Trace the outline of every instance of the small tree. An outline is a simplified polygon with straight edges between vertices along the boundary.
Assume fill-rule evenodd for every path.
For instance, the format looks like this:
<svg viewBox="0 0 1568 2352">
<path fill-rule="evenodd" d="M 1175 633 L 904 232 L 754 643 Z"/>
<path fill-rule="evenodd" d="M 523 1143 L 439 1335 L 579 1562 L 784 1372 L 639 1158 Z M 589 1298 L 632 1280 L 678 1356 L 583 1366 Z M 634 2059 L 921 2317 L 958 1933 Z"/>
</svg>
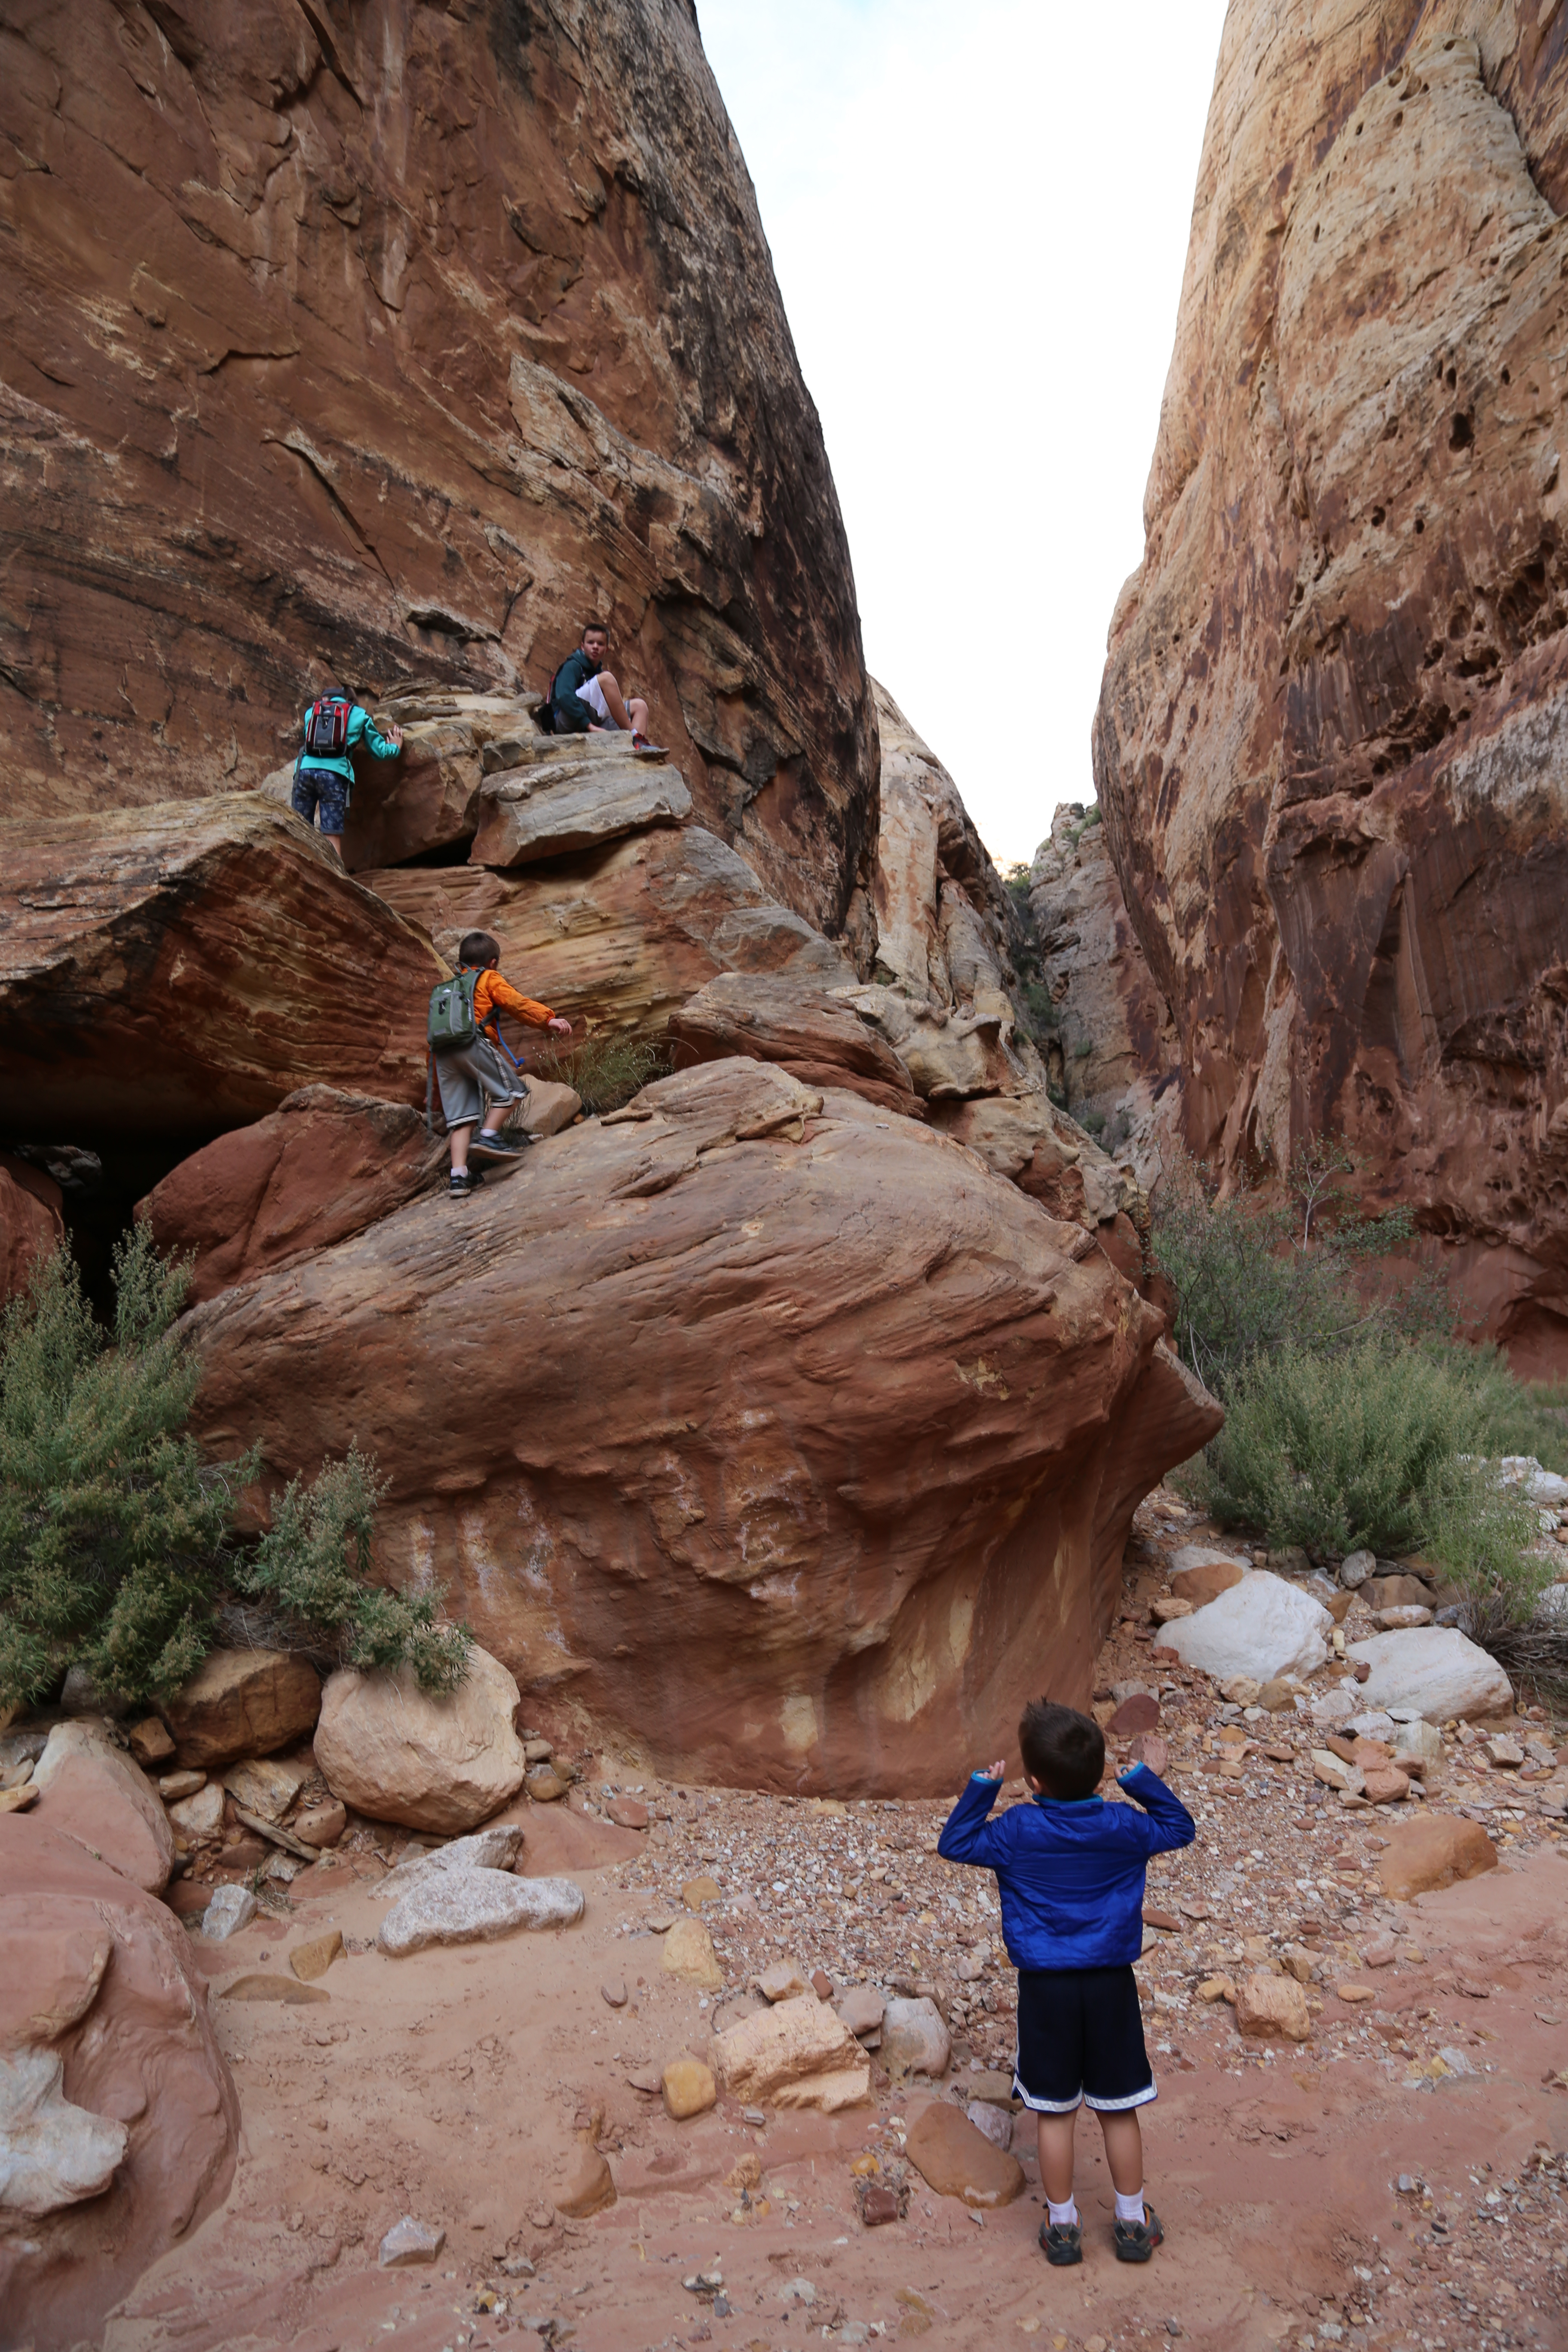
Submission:
<svg viewBox="0 0 1568 2352">
<path fill-rule="evenodd" d="M 268 1533 L 248 1552 L 232 1535 L 238 1493 L 258 1475 L 259 1448 L 225 1465 L 205 1464 L 185 1426 L 203 1368 L 175 1320 L 189 1291 L 188 1264 L 160 1259 L 146 1226 L 137 1223 L 114 1251 L 115 1318 L 111 1335 L 96 1325 L 73 1261 L 63 1246 L 37 1267 L 27 1292 L 0 1313 L 0 1706 L 37 1704 L 79 1664 L 106 1698 L 140 1706 L 166 1697 L 192 1675 L 215 1641 L 220 1612 L 235 1593 L 259 1599 L 276 1613 L 283 1636 L 366 1667 L 411 1664 L 424 1687 L 451 1689 L 465 1673 L 468 1634 L 438 1621 L 440 1591 L 408 1600 L 367 1583 L 373 1511 L 383 1491 L 373 1465 L 357 1453 L 284 1493 Z"/>
<path fill-rule="evenodd" d="M 210 1644 L 215 1567 L 233 1517 L 234 1488 L 254 1475 L 254 1456 L 218 1470 L 205 1465 L 184 1428 L 200 1376 L 200 1365 L 172 1329 L 189 1286 L 188 1265 L 160 1261 L 146 1228 L 138 1224 L 113 1254 L 116 1307 L 112 1338 L 95 1324 L 74 1264 L 62 1247 L 41 1264 L 27 1292 L 0 1315 L 0 1704 L 37 1702 L 73 1662 L 83 1665 L 104 1695 L 132 1703 L 168 1694 L 193 1672 Z"/>
</svg>

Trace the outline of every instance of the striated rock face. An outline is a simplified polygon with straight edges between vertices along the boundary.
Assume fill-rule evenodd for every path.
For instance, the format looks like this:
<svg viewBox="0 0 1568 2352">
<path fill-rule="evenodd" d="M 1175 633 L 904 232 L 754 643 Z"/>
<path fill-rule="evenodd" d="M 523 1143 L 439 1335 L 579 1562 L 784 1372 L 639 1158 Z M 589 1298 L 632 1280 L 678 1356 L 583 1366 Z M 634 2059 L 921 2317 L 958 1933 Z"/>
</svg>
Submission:
<svg viewBox="0 0 1568 2352">
<path fill-rule="evenodd" d="M 613 624 L 616 674 L 644 689 L 706 823 L 742 844 L 776 893 L 828 929 L 840 924 L 876 822 L 876 743 L 847 546 L 815 410 L 802 383 L 749 182 L 686 0 L 429 10 L 382 0 L 348 11 L 268 0 L 231 12 L 166 0 L 149 12 L 92 1 L 10 12 L 0 89 L 0 445 L 3 448 L 0 704 L 14 747 L 7 793 L 16 812 L 100 809 L 259 782 L 330 661 L 362 687 L 424 677 L 543 688 L 592 612 Z"/>
<path fill-rule="evenodd" d="M 1221 1162 L 1266 1150 L 1278 1165 L 1308 1132 L 1339 1129 L 1370 1165 L 1372 1191 L 1412 1203 L 1525 1369 L 1568 1363 L 1568 485 L 1552 402 L 1568 295 L 1568 134 L 1560 37 L 1547 10 L 1331 0 L 1306 18 L 1240 4 L 1226 17 L 1176 340 L 1145 508 L 1146 556 L 1118 600 L 1095 735 L 1095 771 L 1112 854 L 1148 962 L 1180 1033 L 1186 1138 Z"/>
<path fill-rule="evenodd" d="M 587 1726 L 637 1741 L 667 1769 L 789 1789 L 940 1790 L 1031 1692 L 1086 1700 L 1095 1648 L 1119 1588 L 1121 1549 L 1136 1500 L 1217 1426 L 1217 1411 L 1157 1344 L 1160 1324 L 1079 1226 L 1059 1223 L 952 1141 L 837 1089 L 808 1089 L 774 1064 L 729 1058 L 659 1081 L 624 1112 L 538 1144 L 515 1179 L 464 1205 L 416 1202 L 364 1234 L 216 1299 L 192 1318 L 207 1369 L 195 1425 L 215 1453 L 264 1437 L 268 1475 L 282 1479 L 360 1438 L 394 1480 L 378 1528 L 380 1570 L 395 1583 L 446 1582 L 453 1608 L 527 1690 L 574 1703 Z M 481 1364 L 486 1409 L 471 1409 Z"/>
<path fill-rule="evenodd" d="M 427 996 L 443 970 L 427 946 L 378 899 L 349 879 L 317 835 L 258 796 L 234 794 L 201 803 L 0 823 L 0 1091 L 12 1131 L 138 1139 L 196 1136 L 261 1117 L 298 1087 L 320 1082 L 423 1103 Z"/>
<path fill-rule="evenodd" d="M 442 953 L 454 953 L 465 930 L 480 928 L 495 935 L 502 950 L 502 969 L 523 990 L 574 1019 L 647 1036 L 662 1034 L 671 1013 L 718 971 L 784 972 L 826 988 L 853 982 L 856 971 L 838 948 L 768 893 L 747 861 L 700 825 L 655 829 L 579 856 L 554 860 L 542 871 L 492 872 L 477 866 L 413 867 L 366 873 L 359 877 L 406 919 L 428 931 Z"/>
<path fill-rule="evenodd" d="M 1061 1102 L 1111 1153 L 1128 1155 L 1145 1183 L 1160 1171 L 1158 1105 L 1171 1096 L 1180 1060 L 1177 1038 L 1134 931 L 1110 854 L 1105 828 L 1079 805 L 1060 805 L 1029 869 L 1028 899 L 1043 986 L 1050 1001 L 1052 1030 L 1045 1044 L 1045 1057 Z"/>
<path fill-rule="evenodd" d="M 221 2201 L 232 2178 L 240 2125 L 236 2090 L 208 2021 L 205 1985 L 190 1962 L 188 1939 L 165 1906 L 37 1818 L 0 1818 L 0 2310 L 5 2341 L 59 2352 L 84 2341 L 101 2342 L 104 2317 L 141 2273 Z"/>
</svg>

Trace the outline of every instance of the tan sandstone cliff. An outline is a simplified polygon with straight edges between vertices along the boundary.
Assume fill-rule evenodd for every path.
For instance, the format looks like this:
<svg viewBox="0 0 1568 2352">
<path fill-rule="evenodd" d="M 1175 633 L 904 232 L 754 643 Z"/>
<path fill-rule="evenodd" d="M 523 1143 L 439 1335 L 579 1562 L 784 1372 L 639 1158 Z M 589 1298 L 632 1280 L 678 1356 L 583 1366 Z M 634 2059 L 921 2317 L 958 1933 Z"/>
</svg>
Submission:
<svg viewBox="0 0 1568 2352">
<path fill-rule="evenodd" d="M 276 765 L 326 661 L 367 690 L 418 677 L 543 687 L 592 608 L 613 622 L 619 674 L 641 684 L 707 824 L 741 845 L 775 895 L 830 931 L 841 928 L 875 826 L 876 742 L 847 546 L 815 409 L 802 382 L 750 184 L 686 0 L 426 9 L 402 0 L 44 5 L 8 8 L 0 43 L 0 722 L 9 744 L 8 814 L 64 813 L 253 787 Z"/>
<path fill-rule="evenodd" d="M 1265 1152 L 1279 1164 L 1309 1131 L 1342 1129 L 1379 1197 L 1409 1202 L 1523 1369 L 1568 1364 L 1568 617 L 1562 354 L 1568 313 L 1568 36 L 1554 6 L 1332 1 L 1306 16 L 1236 1 L 1228 14 L 1204 152 L 1176 341 L 1145 503 L 1146 554 L 1116 606 L 1093 748 L 1101 807 L 1128 909 L 1180 1035 L 1185 1139 L 1222 1163 Z"/>
</svg>

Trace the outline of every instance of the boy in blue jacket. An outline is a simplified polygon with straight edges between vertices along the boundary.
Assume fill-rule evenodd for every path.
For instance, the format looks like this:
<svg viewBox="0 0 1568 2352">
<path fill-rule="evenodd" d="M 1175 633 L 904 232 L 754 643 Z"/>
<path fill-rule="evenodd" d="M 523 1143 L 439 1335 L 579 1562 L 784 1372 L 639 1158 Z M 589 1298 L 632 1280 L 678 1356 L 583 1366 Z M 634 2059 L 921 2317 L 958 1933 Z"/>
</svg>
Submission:
<svg viewBox="0 0 1568 2352">
<path fill-rule="evenodd" d="M 1148 1857 L 1191 1843 L 1196 1826 L 1184 1807 L 1149 1767 L 1140 1762 L 1118 1780 L 1133 1805 L 1109 1804 L 1096 1793 L 1104 1768 L 1104 1737 L 1091 1717 L 1042 1700 L 1027 1706 L 1019 1726 L 1019 1746 L 1033 1800 L 988 1821 L 1005 1772 L 1003 1760 L 973 1774 L 943 1829 L 937 1851 L 944 1859 L 989 1867 L 996 1874 L 1008 1956 L 1019 1972 L 1015 2094 L 1037 2115 L 1040 2173 L 1048 2210 L 1039 2240 L 1049 2263 L 1064 2267 L 1082 2261 L 1081 2228 L 1072 2189 L 1076 2111 L 1085 2103 L 1099 2115 L 1116 2201 L 1115 2253 L 1123 2262 L 1147 2263 L 1164 2235 L 1157 2214 L 1144 2204 L 1142 2139 L 1137 2109 L 1157 2095 L 1147 2054 L 1132 1963 L 1142 1950 L 1142 1914 Z"/>
</svg>

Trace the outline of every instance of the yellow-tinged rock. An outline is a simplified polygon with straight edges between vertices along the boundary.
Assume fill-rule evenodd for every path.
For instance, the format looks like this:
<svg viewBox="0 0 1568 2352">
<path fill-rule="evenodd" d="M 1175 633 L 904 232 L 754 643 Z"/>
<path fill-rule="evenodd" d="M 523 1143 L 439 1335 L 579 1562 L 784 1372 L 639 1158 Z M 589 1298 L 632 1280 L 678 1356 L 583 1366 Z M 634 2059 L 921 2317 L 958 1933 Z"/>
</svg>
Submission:
<svg viewBox="0 0 1568 2352">
<path fill-rule="evenodd" d="M 1354 1982 L 1340 1982 L 1335 1987 L 1336 1995 L 1342 2000 L 1352 2004 L 1370 2003 L 1376 1998 L 1375 1988 Z"/>
<path fill-rule="evenodd" d="M 1235 1993 L 1235 2020 L 1238 2032 L 1248 2039 L 1277 2040 L 1301 2042 L 1310 2038 L 1311 2021 L 1305 1992 L 1294 1977 L 1259 1971 L 1247 1977 Z"/>
<path fill-rule="evenodd" d="M 716 2068 L 728 2092 L 746 2104 L 762 2103 L 834 2113 L 867 2099 L 870 2089 L 870 2061 L 860 2045 L 828 2005 L 807 1994 L 744 2019 L 715 2040 Z"/>
<path fill-rule="evenodd" d="M 342 1930 L 334 1928 L 319 1937 L 292 1948 L 289 1955 L 289 1966 L 296 1978 L 311 1982 L 324 1974 L 344 1948 Z"/>
<path fill-rule="evenodd" d="M 721 1990 L 724 1979 L 708 1928 L 699 1917 L 678 1918 L 666 1934 L 662 1948 L 661 1965 L 664 1971 L 680 1981 L 709 1990 Z"/>
<path fill-rule="evenodd" d="M 1215 1975 L 1205 1979 L 1198 1988 L 1197 1996 L 1201 2001 L 1211 2002 L 1221 2000 L 1234 2002 L 1237 1997 L 1235 1985 L 1229 1976 Z"/>
<path fill-rule="evenodd" d="M 40 1792 L 36 1783 L 30 1781 L 18 1787 L 0 1791 L 0 1813 L 16 1812 L 29 1809 L 37 1803 Z"/>
<path fill-rule="evenodd" d="M 717 2087 L 712 2071 L 700 2060 L 683 2055 L 668 2063 L 662 2071 L 661 2084 L 664 2106 L 672 2119 L 680 2121 L 710 2109 L 717 2102 Z"/>
<path fill-rule="evenodd" d="M 616 2203 L 617 2193 L 609 2164 L 587 2135 L 582 2137 L 576 2156 L 563 2179 L 551 2192 L 552 2204 L 559 2212 L 573 2219 L 584 2219 Z"/>
<path fill-rule="evenodd" d="M 1453 1815 L 1424 1816 L 1394 1831 L 1376 1864 L 1383 1893 L 1395 1899 L 1409 1900 L 1423 1892 L 1440 1889 L 1495 1868 L 1499 1857 L 1494 1844 L 1480 1823 Z"/>
<path fill-rule="evenodd" d="M 722 1899 L 722 1889 L 710 1875 L 701 1874 L 686 1883 L 681 1889 L 682 1900 L 689 1911 L 700 1911 L 706 1904 Z"/>
<path fill-rule="evenodd" d="M 939 2194 L 957 2197 L 973 2209 L 992 2210 L 1011 2203 L 1021 2192 L 1026 2182 L 1020 2165 L 973 2126 L 960 2108 L 934 2099 L 910 2127 L 905 2154 L 930 2187 Z"/>
</svg>

